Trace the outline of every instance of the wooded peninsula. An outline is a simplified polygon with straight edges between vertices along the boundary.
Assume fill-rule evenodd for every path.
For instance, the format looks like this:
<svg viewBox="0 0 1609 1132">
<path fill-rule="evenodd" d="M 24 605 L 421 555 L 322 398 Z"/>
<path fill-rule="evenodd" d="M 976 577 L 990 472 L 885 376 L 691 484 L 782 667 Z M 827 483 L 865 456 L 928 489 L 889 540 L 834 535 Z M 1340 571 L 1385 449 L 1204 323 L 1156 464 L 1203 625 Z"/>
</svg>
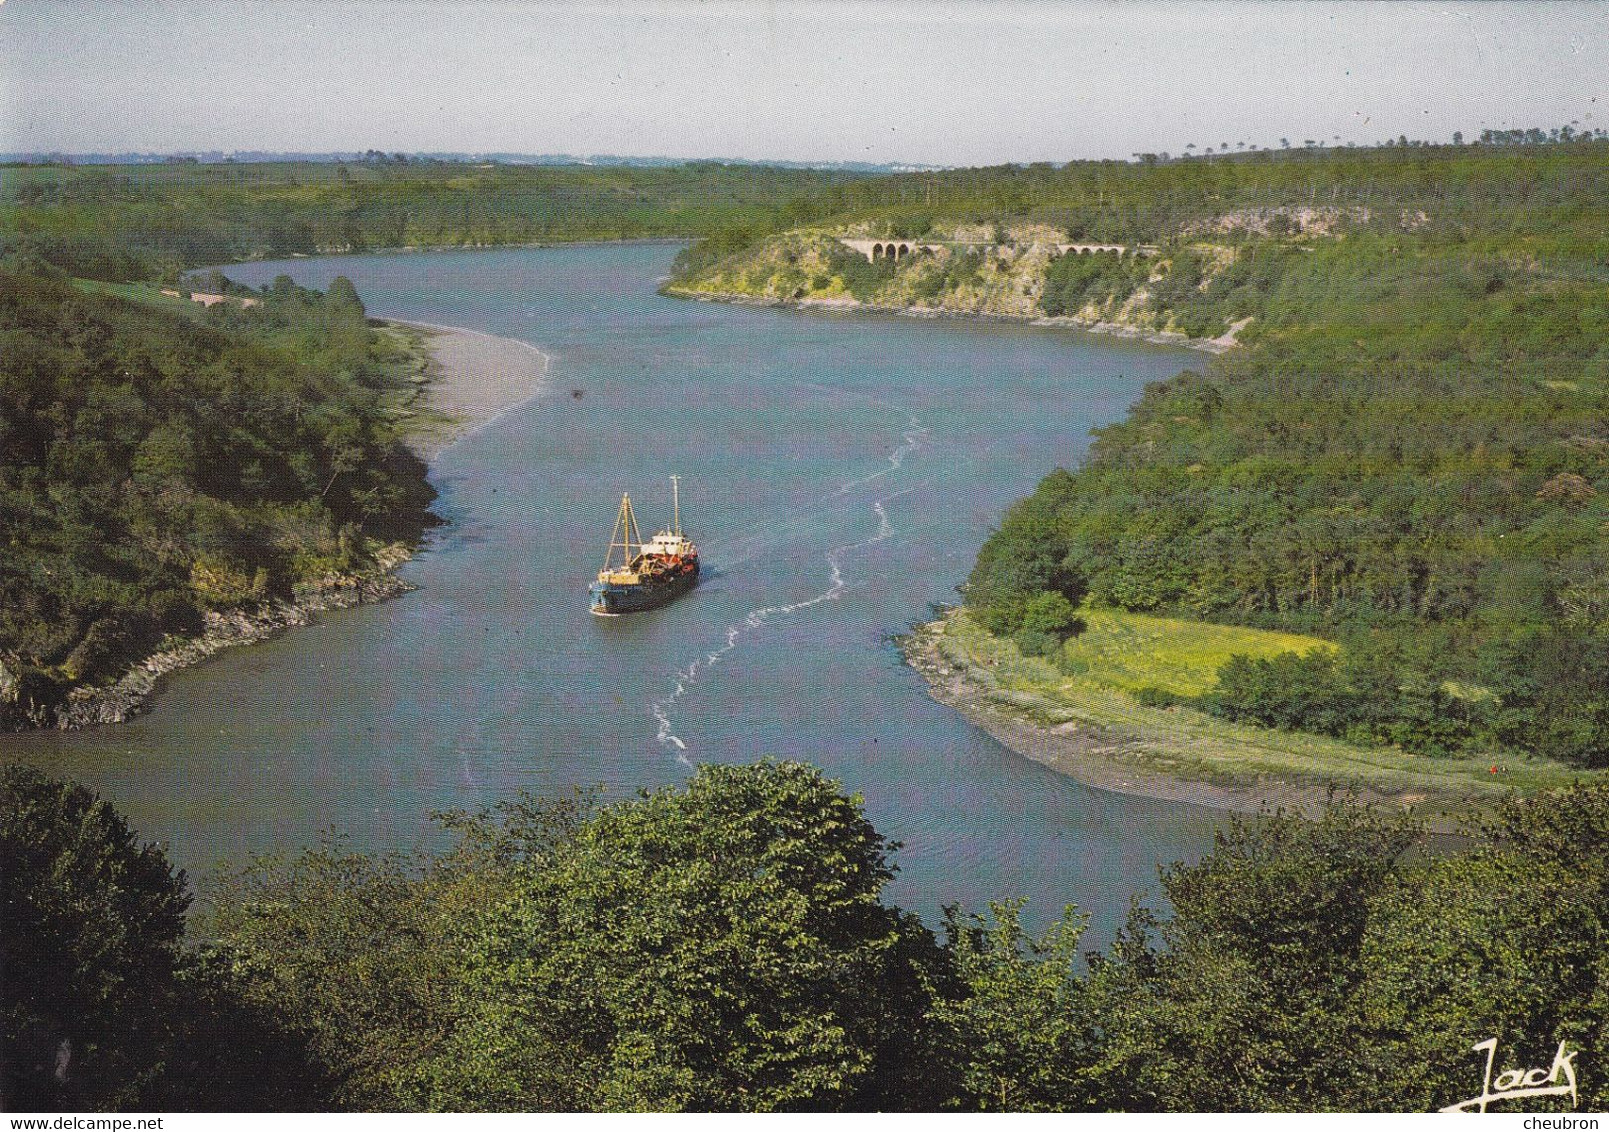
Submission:
<svg viewBox="0 0 1609 1132">
<path fill-rule="evenodd" d="M 1609 765 L 1609 238 L 1609 142 L 1564 131 L 1489 134 L 1473 145 L 1399 145 L 912 174 L 835 186 L 798 206 L 809 222 L 730 230 L 687 251 L 669 290 L 690 296 L 1015 317 L 1219 342 L 1230 333 L 1240 346 L 1147 391 L 1123 421 L 1102 429 L 1081 468 L 1055 471 L 1002 519 L 966 584 L 962 619 L 1009 643 L 1008 658 L 1035 660 L 1005 692 L 1047 691 L 1075 711 L 1092 706 L 1080 680 L 1134 704 L 1328 736 L 1351 745 L 1495 764 L 1526 757 L 1589 769 Z M 1207 672 L 1101 680 L 1103 664 L 1080 640 L 1091 621 L 1128 615 L 1306 637 L 1271 649 L 1232 633 Z"/>
</svg>

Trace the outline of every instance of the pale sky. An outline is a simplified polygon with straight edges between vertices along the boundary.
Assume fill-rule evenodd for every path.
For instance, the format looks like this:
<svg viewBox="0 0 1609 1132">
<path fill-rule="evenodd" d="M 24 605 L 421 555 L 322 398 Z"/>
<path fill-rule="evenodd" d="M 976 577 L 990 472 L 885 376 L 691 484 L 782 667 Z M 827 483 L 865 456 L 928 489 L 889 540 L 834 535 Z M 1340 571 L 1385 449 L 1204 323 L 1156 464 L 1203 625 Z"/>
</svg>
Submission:
<svg viewBox="0 0 1609 1132">
<path fill-rule="evenodd" d="M 0 0 L 0 152 L 247 150 L 491 151 L 975 164 L 1105 157 L 1242 142 L 1277 147 L 1280 138 L 1368 143 L 1400 135 L 1441 140 L 1494 127 L 1609 126 L 1609 4 L 1523 4 L 899 2 L 671 2 L 565 3 L 373 0 Z"/>
</svg>

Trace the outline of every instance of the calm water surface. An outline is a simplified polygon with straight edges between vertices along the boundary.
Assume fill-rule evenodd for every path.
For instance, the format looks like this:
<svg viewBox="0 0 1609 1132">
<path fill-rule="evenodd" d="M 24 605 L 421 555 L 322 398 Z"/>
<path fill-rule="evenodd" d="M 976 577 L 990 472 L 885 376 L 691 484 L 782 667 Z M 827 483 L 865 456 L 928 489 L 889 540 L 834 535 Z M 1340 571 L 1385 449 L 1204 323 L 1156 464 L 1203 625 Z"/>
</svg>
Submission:
<svg viewBox="0 0 1609 1132">
<path fill-rule="evenodd" d="M 94 784 L 193 872 L 255 850 L 304 845 L 335 826 L 360 847 L 410 850 L 439 844 L 428 811 L 491 802 L 521 787 L 545 791 L 598 783 L 622 792 L 681 781 L 697 761 L 747 761 L 762 755 L 808 759 L 863 796 L 877 828 L 904 843 L 892 899 L 932 916 L 942 904 L 1026 895 L 1037 921 L 1073 901 L 1093 914 L 1091 943 L 1108 938 L 1134 891 L 1154 885 L 1157 862 L 1200 855 L 1219 816 L 1208 810 L 1090 790 L 1025 761 L 931 699 L 888 639 L 953 596 L 998 514 L 1053 466 L 1077 461 L 1094 426 L 1118 418 L 1146 381 L 1169 377 L 1196 360 L 1178 351 L 1016 326 L 752 309 L 665 299 L 654 292 L 676 249 L 644 245 L 329 258 L 230 268 L 238 280 L 258 285 L 283 272 L 312 287 L 349 275 L 374 314 L 469 327 L 530 341 L 556 357 L 549 390 L 445 451 L 432 471 L 448 526 L 404 571 L 418 591 L 389 603 L 335 614 L 260 647 L 234 650 L 175 678 L 146 718 L 89 733 L 0 737 L 1 750 Z M 669 608 L 608 622 L 588 615 L 586 585 L 599 566 L 622 491 L 631 491 L 645 529 L 666 519 L 670 473 L 681 474 L 684 528 L 702 545 L 706 581 Z"/>
</svg>

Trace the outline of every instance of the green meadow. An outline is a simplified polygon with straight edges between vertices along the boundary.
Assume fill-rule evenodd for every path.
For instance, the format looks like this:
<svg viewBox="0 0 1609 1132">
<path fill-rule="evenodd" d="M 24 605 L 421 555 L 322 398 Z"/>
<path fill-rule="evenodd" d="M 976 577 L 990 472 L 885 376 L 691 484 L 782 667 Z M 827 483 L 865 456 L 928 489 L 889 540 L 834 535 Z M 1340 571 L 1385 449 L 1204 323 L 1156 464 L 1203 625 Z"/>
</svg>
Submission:
<svg viewBox="0 0 1609 1132">
<path fill-rule="evenodd" d="M 1182 697 L 1198 696 L 1214 687 L 1221 666 L 1236 654 L 1258 659 L 1293 652 L 1304 655 L 1315 650 L 1335 650 L 1337 646 L 1320 638 L 1291 633 L 1188 621 L 1087 606 L 1079 613 L 1087 628 L 1064 643 L 1061 667 L 1067 675 L 1086 678 L 1103 686 L 1126 692 L 1156 689 Z"/>
<path fill-rule="evenodd" d="M 178 313 L 200 315 L 207 309 L 182 295 L 164 294 L 164 289 L 156 284 L 143 282 L 119 283 L 79 278 L 74 278 L 70 283 L 76 290 L 87 294 L 109 296 Z"/>
<path fill-rule="evenodd" d="M 1133 693 L 1153 687 L 1178 695 L 1195 695 L 1212 688 L 1221 663 L 1234 654 L 1262 657 L 1336 647 L 1313 637 L 1088 608 L 1080 612 L 1089 627 L 1067 643 L 1062 668 L 1046 658 L 1023 655 L 1012 640 L 988 633 L 964 610 L 953 611 L 934 640 L 937 654 L 979 689 L 979 707 L 1065 734 L 1073 758 L 1084 748 L 1098 747 L 1101 757 L 1120 760 L 1139 775 L 1154 774 L 1190 779 L 1268 797 L 1281 786 L 1317 791 L 1333 783 L 1404 801 L 1492 803 L 1512 790 L 1527 793 L 1591 777 L 1554 760 L 1516 753 L 1465 752 L 1440 758 L 1387 746 L 1358 746 L 1327 736 L 1253 726 L 1213 717 L 1182 705 L 1148 706 Z"/>
</svg>

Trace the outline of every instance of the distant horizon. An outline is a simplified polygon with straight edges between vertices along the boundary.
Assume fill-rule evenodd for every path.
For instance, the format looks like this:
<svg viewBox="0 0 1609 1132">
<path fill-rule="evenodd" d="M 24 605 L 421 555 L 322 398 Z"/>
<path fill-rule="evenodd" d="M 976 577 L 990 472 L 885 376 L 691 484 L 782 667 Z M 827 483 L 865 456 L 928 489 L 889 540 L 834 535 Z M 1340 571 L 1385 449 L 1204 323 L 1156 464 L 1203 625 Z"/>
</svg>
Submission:
<svg viewBox="0 0 1609 1132">
<path fill-rule="evenodd" d="M 31 0 L 0 5 L 0 150 L 12 154 L 177 154 L 232 151 L 623 155 L 768 164 L 958 167 L 1129 159 L 1133 154 L 1278 147 L 1373 145 L 1387 138 L 1444 139 L 1487 129 L 1604 125 L 1597 102 L 1609 86 L 1609 53 L 1600 3 L 1183 3 L 859 0 L 645 0 L 641 3 L 521 3 L 511 0 L 156 3 Z"/>
<path fill-rule="evenodd" d="M 699 163 L 755 165 L 825 169 L 868 169 L 898 171 L 914 171 L 965 168 L 907 162 L 815 161 L 724 155 L 676 156 L 642 153 L 532 153 L 501 151 L 398 151 L 384 153 L 387 158 L 400 154 L 410 160 L 491 161 L 511 164 L 552 165 L 587 164 L 662 167 Z M 204 163 L 235 161 L 244 164 L 286 161 L 330 162 L 362 162 L 369 151 L 350 150 L 286 151 L 247 149 L 225 151 L 213 149 L 151 150 L 134 149 L 110 152 L 0 152 L 0 163 L 48 163 L 59 160 L 96 164 L 96 159 L 121 159 L 105 162 L 122 164 L 174 162 L 196 159 Z"/>
<path fill-rule="evenodd" d="M 852 172 L 891 173 L 960 170 L 979 166 L 924 164 L 911 162 L 805 161 L 780 158 L 709 155 L 678 157 L 661 154 L 586 154 L 453 151 L 395 151 L 380 154 L 381 159 L 403 158 L 420 161 L 467 162 L 478 161 L 517 165 L 666 168 L 702 163 Z M 50 164 L 64 161 L 77 164 L 160 164 L 194 162 L 202 164 L 339 163 L 371 161 L 371 151 L 174 150 L 158 151 L 131 150 L 103 153 L 0 152 L 0 164 Z M 1397 147 L 1406 136 L 1366 143 L 1327 144 L 1316 140 L 1307 144 L 1278 147 L 1253 144 L 1233 151 L 1208 149 L 1178 153 L 1140 151 L 1123 156 L 1071 159 L 1065 162 L 1003 161 L 993 167 L 1117 162 L 1138 164 L 1147 159 L 1167 162 L 1205 158 L 1243 158 L 1262 153 L 1329 152 Z M 1449 147 L 1485 144 L 1480 137 L 1464 137 L 1459 130 L 1448 139 L 1406 138 L 1409 146 Z M 1518 144 L 1607 141 L 1602 126 L 1595 132 L 1583 131 L 1569 138 L 1545 137 Z M 1545 133 L 1557 132 L 1560 127 L 1532 127 Z"/>
</svg>

